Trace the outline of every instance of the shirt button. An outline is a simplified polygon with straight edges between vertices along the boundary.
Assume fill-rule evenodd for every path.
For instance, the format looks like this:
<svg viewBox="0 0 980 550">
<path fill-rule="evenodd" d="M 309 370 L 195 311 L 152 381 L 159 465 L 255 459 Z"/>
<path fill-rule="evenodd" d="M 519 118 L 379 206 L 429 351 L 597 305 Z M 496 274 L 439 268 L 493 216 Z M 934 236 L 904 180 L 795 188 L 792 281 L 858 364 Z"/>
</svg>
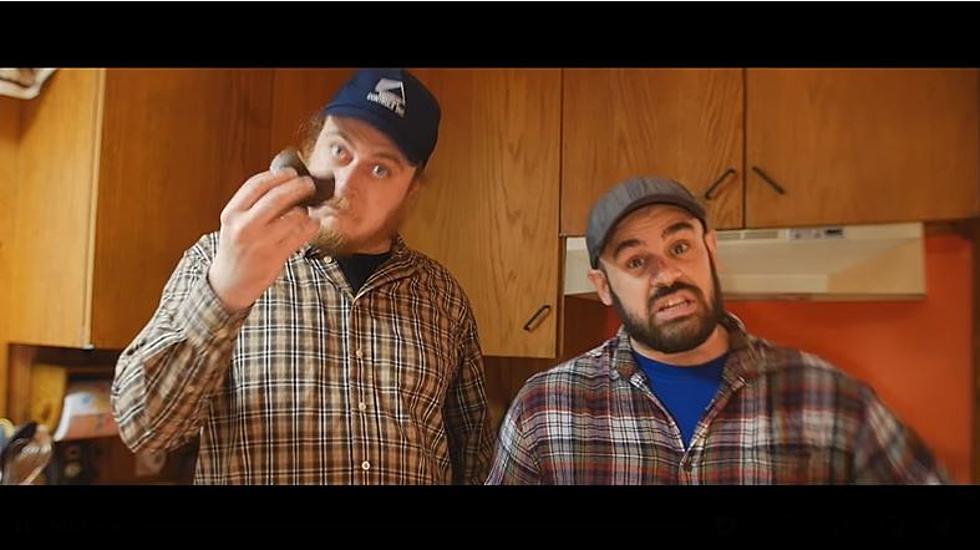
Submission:
<svg viewBox="0 0 980 550">
<path fill-rule="evenodd" d="M 355 352 L 355 356 L 359 359 L 361 359 L 363 358 L 363 354 L 360 348 L 358 348 Z"/>
<path fill-rule="evenodd" d="M 367 404 L 363 402 L 360 402 L 358 406 L 359 411 L 363 412 L 367 410 Z"/>
<path fill-rule="evenodd" d="M 370 469 L 371 468 L 371 464 L 367 461 L 363 461 L 361 465 L 362 469 L 366 471 Z"/>
</svg>

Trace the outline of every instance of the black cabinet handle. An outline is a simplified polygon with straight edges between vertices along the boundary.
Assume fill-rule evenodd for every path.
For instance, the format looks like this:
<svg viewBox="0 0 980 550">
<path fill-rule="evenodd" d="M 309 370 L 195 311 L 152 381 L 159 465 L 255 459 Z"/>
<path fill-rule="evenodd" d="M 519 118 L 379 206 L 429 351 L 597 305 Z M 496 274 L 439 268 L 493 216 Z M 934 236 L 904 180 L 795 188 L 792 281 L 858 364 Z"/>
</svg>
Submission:
<svg viewBox="0 0 980 550">
<path fill-rule="evenodd" d="M 733 168 L 728 168 L 725 172 L 718 177 L 707 189 L 704 194 L 704 200 L 712 200 L 715 198 L 712 194 L 719 185 L 725 181 L 728 177 L 736 172 Z"/>
<path fill-rule="evenodd" d="M 530 332 L 534 330 L 547 315 L 547 313 L 551 311 L 551 305 L 543 305 L 537 310 L 525 324 L 523 327 L 524 330 Z"/>
<path fill-rule="evenodd" d="M 781 194 L 786 194 L 785 189 L 781 186 L 773 179 L 764 172 L 759 168 L 755 166 L 752 166 L 752 170 L 757 173 L 760 177 L 778 193 Z"/>
</svg>

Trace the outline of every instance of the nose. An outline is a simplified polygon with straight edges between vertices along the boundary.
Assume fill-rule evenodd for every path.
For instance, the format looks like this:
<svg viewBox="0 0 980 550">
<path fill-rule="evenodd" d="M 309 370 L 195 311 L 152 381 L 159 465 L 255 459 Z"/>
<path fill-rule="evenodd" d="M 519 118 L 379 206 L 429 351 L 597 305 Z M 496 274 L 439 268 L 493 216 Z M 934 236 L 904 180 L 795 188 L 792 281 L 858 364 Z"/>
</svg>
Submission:
<svg viewBox="0 0 980 550">
<path fill-rule="evenodd" d="M 354 160 L 346 165 L 334 168 L 333 172 L 335 179 L 335 196 L 346 197 L 351 196 L 356 190 L 359 184 L 357 183 L 362 179 L 357 175 L 362 171 L 358 160 Z"/>
<path fill-rule="evenodd" d="M 670 286 L 676 282 L 683 274 L 673 262 L 659 256 L 654 256 L 651 267 L 653 269 L 652 278 L 652 282 L 654 286 Z"/>
</svg>

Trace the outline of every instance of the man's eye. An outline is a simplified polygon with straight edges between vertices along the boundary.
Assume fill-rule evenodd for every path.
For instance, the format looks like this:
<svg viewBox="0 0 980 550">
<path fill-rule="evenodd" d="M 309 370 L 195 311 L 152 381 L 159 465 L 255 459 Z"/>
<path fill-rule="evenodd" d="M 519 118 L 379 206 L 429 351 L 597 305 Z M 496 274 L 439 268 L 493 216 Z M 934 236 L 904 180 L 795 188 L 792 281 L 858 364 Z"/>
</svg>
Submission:
<svg viewBox="0 0 980 550">
<path fill-rule="evenodd" d="M 686 252 L 690 249 L 690 245 L 686 242 L 680 242 L 675 244 L 671 247 L 671 251 L 675 256 L 684 254 Z"/>
<path fill-rule="evenodd" d="M 645 258 L 641 257 L 633 257 L 628 260 L 626 264 L 628 269 L 637 269 L 643 267 L 645 264 Z"/>
</svg>

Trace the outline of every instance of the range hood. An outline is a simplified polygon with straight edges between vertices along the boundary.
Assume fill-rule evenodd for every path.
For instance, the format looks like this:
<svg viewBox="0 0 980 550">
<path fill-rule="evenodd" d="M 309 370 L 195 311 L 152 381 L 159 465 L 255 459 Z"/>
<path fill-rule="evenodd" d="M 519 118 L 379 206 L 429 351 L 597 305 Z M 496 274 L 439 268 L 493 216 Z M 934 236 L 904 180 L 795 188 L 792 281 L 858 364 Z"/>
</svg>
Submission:
<svg viewBox="0 0 980 550">
<path fill-rule="evenodd" d="M 737 230 L 717 232 L 719 278 L 726 299 L 813 299 L 820 300 L 917 299 L 925 296 L 924 228 L 922 223 Z M 595 295 L 586 275 L 589 265 L 584 237 L 568 237 L 565 242 L 564 295 Z"/>
</svg>

